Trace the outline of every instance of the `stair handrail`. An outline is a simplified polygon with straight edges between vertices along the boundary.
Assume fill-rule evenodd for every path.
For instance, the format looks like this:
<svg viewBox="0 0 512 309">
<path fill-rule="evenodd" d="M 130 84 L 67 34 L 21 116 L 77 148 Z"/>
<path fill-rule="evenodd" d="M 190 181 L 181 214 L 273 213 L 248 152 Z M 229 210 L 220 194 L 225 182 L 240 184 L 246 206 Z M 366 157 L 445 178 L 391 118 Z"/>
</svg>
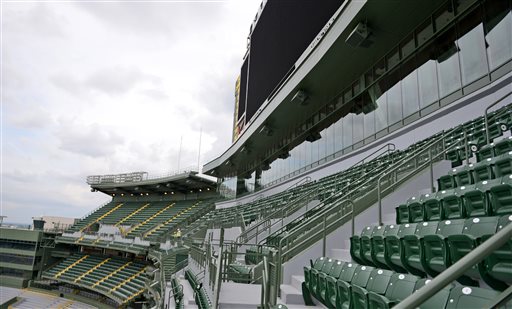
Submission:
<svg viewBox="0 0 512 309">
<path fill-rule="evenodd" d="M 103 203 L 103 204 L 97 207 L 93 210 L 88 213 L 79 219 L 79 221 L 81 221 L 85 219 L 89 216 L 103 207 L 107 205 L 112 202 L 114 201 L 112 200 L 110 200 Z"/>
<path fill-rule="evenodd" d="M 400 309 L 413 308 L 417 307 L 434 295 L 440 290 L 464 274 L 467 270 L 475 265 L 506 244 L 512 237 L 512 224 L 509 224 L 467 254 L 458 261 L 435 277 L 426 285 L 421 288 L 396 305 L 394 308 Z"/>
<path fill-rule="evenodd" d="M 327 211 L 329 207 L 324 207 L 324 206 L 334 202 L 342 198 L 346 198 L 351 192 L 358 189 L 370 181 L 368 179 L 366 182 L 349 192 L 345 194 L 342 190 L 329 196 L 316 206 L 311 209 L 307 212 L 298 217 L 292 221 L 287 224 L 296 222 L 301 220 L 308 215 L 312 213 L 312 217 L 310 219 L 314 218 L 316 215 L 321 216 L 323 212 Z M 420 152 L 422 148 L 418 148 L 407 154 L 401 160 L 408 158 L 410 156 L 415 155 Z M 276 234 L 282 232 L 286 227 L 286 225 L 281 228 L 273 232 L 272 234 Z M 440 141 L 436 140 L 426 145 L 428 146 L 432 145 Z M 384 172 L 397 164 L 401 162 L 398 162 L 385 170 L 381 172 Z M 328 188 L 332 188 L 329 185 Z M 267 238 L 270 236 L 272 235 L 268 235 Z M 374 177 L 369 179 L 373 179 L 375 176 Z"/>
<path fill-rule="evenodd" d="M 385 149 L 387 149 L 375 157 L 374 159 L 378 158 L 384 155 L 388 155 L 396 150 L 396 147 L 394 143 L 386 143 L 377 149 L 347 168 L 343 171 L 347 171 L 359 165 L 364 163 L 364 161 Z M 338 178 L 343 172 L 339 172 L 335 177 L 334 182 L 322 188 L 322 192 L 328 192 L 331 188 L 336 187 L 340 184 Z M 323 205 L 325 203 L 321 203 L 313 208 L 309 211 L 314 211 Z M 317 187 L 312 189 L 316 191 L 316 195 L 320 194 L 320 189 L 321 188 Z M 293 220 L 294 221 L 300 219 L 308 213 L 304 213 L 299 217 Z M 278 214 L 280 210 L 277 210 L 269 216 L 269 217 L 275 214 Z M 259 228 L 259 226 L 253 226 L 254 229 Z M 306 192 L 306 195 L 310 194 L 310 192 Z M 275 226 L 275 221 L 272 225 L 270 226 Z M 326 200 L 330 198 L 329 196 Z M 262 226 L 265 222 L 261 224 Z M 284 219 L 283 217 L 281 221 Z"/>
<path fill-rule="evenodd" d="M 280 208 L 269 214 L 263 219 L 262 219 L 256 224 L 247 229 L 237 237 L 236 242 L 239 243 L 243 242 L 247 242 L 258 235 L 260 230 L 261 226 L 266 226 L 260 231 L 264 231 L 266 228 L 271 227 L 276 224 L 276 222 L 280 222 L 282 223 L 289 210 L 293 208 L 297 208 L 295 202 L 303 202 L 305 201 L 310 202 L 309 198 L 318 195 L 317 188 L 313 188 L 308 190 L 301 195 L 293 199 L 293 201 L 285 206 Z M 280 214 L 281 219 L 275 222 L 271 224 L 271 218 Z M 257 231 L 254 237 L 250 237 L 246 236 L 255 230 Z"/>
<path fill-rule="evenodd" d="M 288 191 L 292 189 L 308 183 L 311 182 L 311 177 L 309 176 L 305 176 L 290 186 L 285 190 L 282 192 L 287 191 Z"/>
</svg>

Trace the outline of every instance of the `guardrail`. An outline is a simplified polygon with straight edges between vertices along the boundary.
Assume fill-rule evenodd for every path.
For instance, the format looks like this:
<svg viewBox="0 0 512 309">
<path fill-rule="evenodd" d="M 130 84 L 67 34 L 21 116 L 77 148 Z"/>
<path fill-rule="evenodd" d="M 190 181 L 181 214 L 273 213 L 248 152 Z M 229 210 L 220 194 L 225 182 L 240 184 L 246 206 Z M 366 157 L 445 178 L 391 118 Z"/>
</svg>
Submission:
<svg viewBox="0 0 512 309">
<path fill-rule="evenodd" d="M 146 172 L 135 172 L 118 174 L 100 175 L 95 175 L 87 176 L 86 180 L 87 184 L 92 185 L 108 184 L 131 183 L 135 183 L 150 180 L 165 178 L 191 172 L 198 172 L 197 166 L 190 166 L 183 169 L 178 170 L 151 176 Z"/>
</svg>

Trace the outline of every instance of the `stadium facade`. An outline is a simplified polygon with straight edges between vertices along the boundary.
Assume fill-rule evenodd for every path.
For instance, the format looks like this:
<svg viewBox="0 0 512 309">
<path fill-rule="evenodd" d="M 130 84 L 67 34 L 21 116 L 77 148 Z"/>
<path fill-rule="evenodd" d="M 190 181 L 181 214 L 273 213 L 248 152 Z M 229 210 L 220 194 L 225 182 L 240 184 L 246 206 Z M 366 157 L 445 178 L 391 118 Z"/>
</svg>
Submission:
<svg viewBox="0 0 512 309">
<path fill-rule="evenodd" d="M 512 1 L 508 0 L 317 0 L 283 1 L 263 1 L 249 30 L 247 51 L 241 62 L 240 75 L 236 81 L 232 146 L 202 168 L 204 175 L 189 171 L 153 178 L 144 172 L 91 176 L 86 179 L 92 190 L 113 198 L 60 233 L 33 232 L 29 248 L 21 234 L 2 229 L 0 258 L 28 266 L 26 255 L 43 256 L 28 267 L 2 263 L 2 285 L 27 286 L 68 297 L 76 295 L 99 307 L 166 308 L 287 308 L 387 308 L 397 305 L 402 308 L 486 308 L 505 304 L 511 298 L 512 270 L 512 137 Z M 22 282 L 13 278 L 22 274 Z"/>
</svg>

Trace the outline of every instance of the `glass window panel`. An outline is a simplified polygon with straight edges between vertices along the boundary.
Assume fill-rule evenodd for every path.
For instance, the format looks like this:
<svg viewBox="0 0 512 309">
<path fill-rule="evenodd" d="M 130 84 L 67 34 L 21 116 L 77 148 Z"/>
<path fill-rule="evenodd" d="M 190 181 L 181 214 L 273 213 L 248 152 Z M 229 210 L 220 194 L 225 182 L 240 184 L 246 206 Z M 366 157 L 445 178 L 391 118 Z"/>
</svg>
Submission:
<svg viewBox="0 0 512 309">
<path fill-rule="evenodd" d="M 305 166 L 307 166 L 311 164 L 312 162 L 312 156 L 311 143 L 310 143 L 306 141 L 304 143 L 305 161 Z"/>
<path fill-rule="evenodd" d="M 412 54 L 415 48 L 415 44 L 414 37 L 413 35 L 409 35 L 401 44 L 402 59 Z"/>
<path fill-rule="evenodd" d="M 474 81 L 488 73 L 488 69 L 483 25 L 481 22 L 482 18 L 481 10 L 477 9 L 467 16 L 459 25 L 459 38 L 458 43 L 461 66 L 462 78 L 463 85 L 466 85 Z"/>
<path fill-rule="evenodd" d="M 318 145 L 319 159 L 322 159 L 326 157 L 327 138 L 326 133 L 327 130 L 325 129 L 319 134 L 321 134 L 321 138 L 318 142 Z"/>
<path fill-rule="evenodd" d="M 421 108 L 425 107 L 438 100 L 439 98 L 439 91 L 437 81 L 437 73 L 436 62 L 433 60 L 429 60 L 421 66 L 418 70 L 419 80 L 419 94 L 420 104 Z"/>
<path fill-rule="evenodd" d="M 486 13 L 485 31 L 486 33 L 485 37 L 487 44 L 487 53 L 489 62 L 489 66 L 492 71 L 512 58 L 512 13 L 510 9 L 508 1 L 496 0 L 492 1 L 486 1 L 486 5 L 485 9 Z"/>
<path fill-rule="evenodd" d="M 398 48 L 395 48 L 388 54 L 387 59 L 387 64 L 388 69 L 390 69 L 397 65 L 400 61 L 399 51 Z"/>
<path fill-rule="evenodd" d="M 373 75 L 373 71 L 372 70 L 368 71 L 365 75 L 365 87 L 367 87 L 372 84 L 374 80 Z"/>
<path fill-rule="evenodd" d="M 436 31 L 440 31 L 443 27 L 447 25 L 453 20 L 454 16 L 454 10 L 451 1 L 447 1 L 434 15 L 435 26 Z"/>
<path fill-rule="evenodd" d="M 326 148 L 326 156 L 329 156 L 333 154 L 334 152 L 334 130 L 335 126 L 333 123 L 330 127 L 325 130 L 324 129 L 325 134 Z"/>
<path fill-rule="evenodd" d="M 402 109 L 401 88 L 401 84 L 402 83 L 398 82 L 387 91 L 388 114 L 388 122 L 390 126 L 402 120 Z"/>
<path fill-rule="evenodd" d="M 387 114 L 387 98 L 386 94 L 384 94 L 379 96 L 376 101 L 377 105 L 377 107 L 375 111 L 375 128 L 376 132 L 378 132 L 383 129 L 388 127 Z"/>
<path fill-rule="evenodd" d="M 316 141 L 312 143 L 311 142 L 312 156 L 312 163 L 317 162 L 320 158 L 319 154 L 320 142 L 321 139 Z"/>
<path fill-rule="evenodd" d="M 335 128 L 334 137 L 335 141 L 334 145 L 335 147 L 335 152 L 337 152 L 343 149 L 344 148 L 343 143 L 343 129 L 342 124 L 343 120 L 341 119 L 340 119 L 335 123 L 334 128 Z"/>
<path fill-rule="evenodd" d="M 403 116 L 404 118 L 418 111 L 419 110 L 418 89 L 418 84 L 417 71 L 415 70 L 408 74 L 402 81 L 402 89 L 403 111 Z"/>
<path fill-rule="evenodd" d="M 352 122 L 353 114 L 347 114 L 343 119 L 343 126 L 342 130 L 343 140 L 343 147 L 345 148 L 352 145 L 353 144 L 352 135 Z"/>
<path fill-rule="evenodd" d="M 386 62 L 385 58 L 383 58 L 375 65 L 374 70 L 374 78 L 377 79 L 385 74 L 386 70 Z"/>
<path fill-rule="evenodd" d="M 450 31 L 441 36 L 437 42 L 436 47 L 438 51 L 437 58 L 437 68 L 439 88 L 441 98 L 453 92 L 461 87 L 461 81 L 458 54 L 458 48 L 455 41 L 455 35 L 453 31 Z"/>
<path fill-rule="evenodd" d="M 353 116 L 353 144 L 354 144 L 364 139 L 364 113 L 361 112 L 360 114 L 356 115 Z"/>
<path fill-rule="evenodd" d="M 364 115 L 364 137 L 366 138 L 375 134 L 375 111 L 373 111 Z"/>
<path fill-rule="evenodd" d="M 416 31 L 416 35 L 418 44 L 418 46 L 421 45 L 431 38 L 433 34 L 433 27 L 431 19 L 429 19 L 423 23 L 420 27 L 417 28 L 420 29 Z"/>
</svg>

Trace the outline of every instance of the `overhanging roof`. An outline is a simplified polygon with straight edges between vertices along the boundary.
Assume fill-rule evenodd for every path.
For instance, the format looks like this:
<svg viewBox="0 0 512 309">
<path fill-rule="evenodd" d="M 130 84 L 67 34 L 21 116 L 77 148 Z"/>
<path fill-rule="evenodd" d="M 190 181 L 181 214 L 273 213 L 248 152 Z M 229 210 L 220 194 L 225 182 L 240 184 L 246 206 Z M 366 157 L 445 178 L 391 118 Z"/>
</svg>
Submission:
<svg viewBox="0 0 512 309">
<path fill-rule="evenodd" d="M 270 99 L 263 105 L 250 122 L 246 125 L 246 129 L 235 143 L 230 146 L 223 154 L 205 165 L 203 169 L 204 173 L 220 177 L 241 172 L 237 166 L 244 162 L 262 162 L 268 159 L 269 147 L 287 143 L 285 137 L 291 129 L 301 126 L 309 117 L 334 98 L 343 90 L 357 79 L 394 47 L 407 35 L 434 12 L 445 0 L 400 0 L 388 1 L 372 0 L 350 1 L 346 0 L 328 24 L 332 23 L 322 36 L 318 36 L 296 63 L 295 69 Z M 358 23 L 367 22 L 372 32 L 373 43 L 370 48 L 355 48 L 345 43 L 346 38 Z M 305 89 L 310 97 L 309 105 L 301 106 L 291 103 L 291 98 L 299 89 Z M 273 132 L 271 136 L 260 133 L 264 126 L 270 126 Z"/>
<path fill-rule="evenodd" d="M 191 171 L 175 175 L 151 179 L 145 179 L 134 181 L 128 181 L 112 183 L 100 183 L 90 184 L 92 190 L 102 192 L 109 195 L 116 194 L 164 194 L 173 192 L 188 193 L 194 193 L 206 191 L 216 191 L 217 182 L 215 178 L 209 176 L 198 174 L 197 172 Z"/>
</svg>

